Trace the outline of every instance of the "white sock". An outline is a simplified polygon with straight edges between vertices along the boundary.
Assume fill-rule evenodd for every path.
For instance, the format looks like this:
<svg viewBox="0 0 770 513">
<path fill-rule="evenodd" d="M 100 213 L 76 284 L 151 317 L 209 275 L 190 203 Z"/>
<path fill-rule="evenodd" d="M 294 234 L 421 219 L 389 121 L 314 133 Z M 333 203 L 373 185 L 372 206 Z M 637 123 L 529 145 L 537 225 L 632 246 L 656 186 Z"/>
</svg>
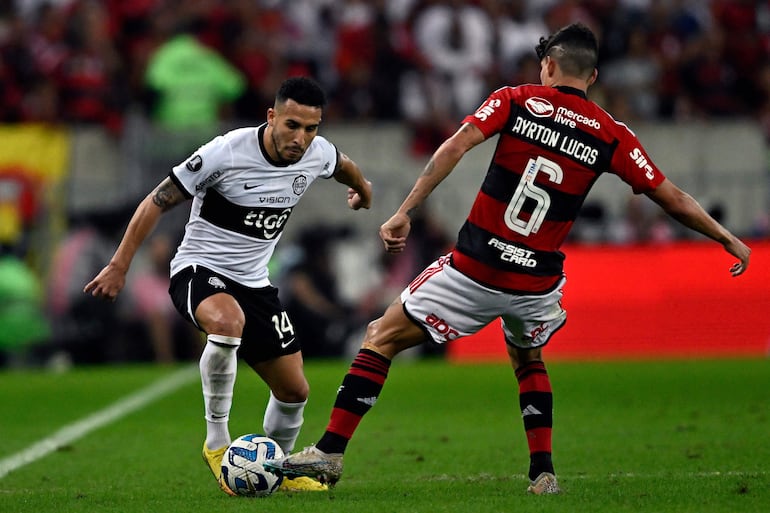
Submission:
<svg viewBox="0 0 770 513">
<path fill-rule="evenodd" d="M 204 402 L 205 416 L 207 426 L 206 445 L 210 450 L 215 450 L 227 445 L 231 442 L 228 425 L 237 370 L 237 349 L 240 344 L 241 338 L 219 335 L 209 335 L 199 362 Z"/>
<path fill-rule="evenodd" d="M 276 441 L 282 449 L 285 454 L 289 454 L 293 449 L 301 427 L 303 423 L 303 412 L 308 400 L 298 403 L 286 403 L 276 399 L 271 391 L 269 401 L 264 414 L 263 428 L 266 435 Z"/>
</svg>

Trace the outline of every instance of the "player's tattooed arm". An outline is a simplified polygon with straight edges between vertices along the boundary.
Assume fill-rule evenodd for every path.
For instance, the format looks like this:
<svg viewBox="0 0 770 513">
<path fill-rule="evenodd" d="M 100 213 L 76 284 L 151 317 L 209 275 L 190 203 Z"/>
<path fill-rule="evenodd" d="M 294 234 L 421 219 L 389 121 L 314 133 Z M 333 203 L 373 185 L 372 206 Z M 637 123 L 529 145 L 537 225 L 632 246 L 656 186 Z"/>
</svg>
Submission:
<svg viewBox="0 0 770 513">
<path fill-rule="evenodd" d="M 433 191 L 452 171 L 467 151 L 485 140 L 484 134 L 476 126 L 466 122 L 456 133 L 443 142 L 431 157 L 399 210 L 408 216 L 412 216 L 416 210 Z"/>
<path fill-rule="evenodd" d="M 153 203 L 160 208 L 164 213 L 187 199 L 182 192 L 174 183 L 170 178 L 166 178 L 159 184 L 153 192 L 152 199 Z"/>
</svg>

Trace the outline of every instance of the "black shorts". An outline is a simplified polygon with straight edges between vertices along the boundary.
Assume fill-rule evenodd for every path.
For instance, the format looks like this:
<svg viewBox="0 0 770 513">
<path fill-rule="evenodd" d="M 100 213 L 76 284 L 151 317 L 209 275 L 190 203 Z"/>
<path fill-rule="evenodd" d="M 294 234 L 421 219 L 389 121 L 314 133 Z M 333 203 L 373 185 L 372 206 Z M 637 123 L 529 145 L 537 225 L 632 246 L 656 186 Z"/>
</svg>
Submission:
<svg viewBox="0 0 770 513">
<path fill-rule="evenodd" d="M 229 294 L 235 299 L 245 314 L 245 324 L 238 353 L 239 357 L 251 365 L 285 355 L 296 353 L 301 349 L 299 341 L 295 337 L 293 326 L 278 297 L 278 289 L 271 286 L 256 289 L 243 286 L 234 281 L 204 267 L 198 266 L 185 268 L 171 277 L 169 293 L 176 308 L 185 318 L 199 328 L 193 314 L 201 302 L 208 297 L 218 293 Z"/>
</svg>

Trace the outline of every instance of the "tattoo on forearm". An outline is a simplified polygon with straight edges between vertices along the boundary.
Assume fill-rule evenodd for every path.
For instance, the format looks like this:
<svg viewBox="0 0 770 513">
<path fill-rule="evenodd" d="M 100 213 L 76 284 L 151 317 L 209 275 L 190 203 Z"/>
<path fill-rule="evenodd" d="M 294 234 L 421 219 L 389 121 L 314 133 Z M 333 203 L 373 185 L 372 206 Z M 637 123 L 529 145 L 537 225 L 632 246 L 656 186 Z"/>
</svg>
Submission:
<svg viewBox="0 0 770 513">
<path fill-rule="evenodd" d="M 159 185 L 155 191 L 152 200 L 155 205 L 161 208 L 162 211 L 167 211 L 179 203 L 183 199 L 176 186 L 171 181 L 167 180 Z"/>
</svg>

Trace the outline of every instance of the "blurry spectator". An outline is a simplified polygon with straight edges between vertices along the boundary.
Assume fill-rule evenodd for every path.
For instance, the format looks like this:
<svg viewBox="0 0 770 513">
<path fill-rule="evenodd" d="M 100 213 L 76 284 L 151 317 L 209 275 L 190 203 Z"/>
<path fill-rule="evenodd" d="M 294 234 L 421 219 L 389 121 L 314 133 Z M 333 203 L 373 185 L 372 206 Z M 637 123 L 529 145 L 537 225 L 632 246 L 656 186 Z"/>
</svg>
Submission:
<svg viewBox="0 0 770 513">
<path fill-rule="evenodd" d="M 194 25 L 183 28 L 158 49 L 150 59 L 145 77 L 146 86 L 155 94 L 151 107 L 151 117 L 158 125 L 171 131 L 191 129 L 208 129 L 212 132 L 219 128 L 219 120 L 245 90 L 245 80 L 242 74 L 230 63 L 212 49 L 204 45 L 196 38 Z"/>
<path fill-rule="evenodd" d="M 144 74 L 150 57 L 153 53 L 162 43 L 162 38 L 166 36 L 169 31 L 164 28 L 172 24 L 173 16 L 178 15 L 167 9 L 160 9 L 161 0 L 104 0 L 109 13 L 110 36 L 119 55 L 123 62 L 123 74 L 125 85 L 130 93 L 132 102 L 137 103 L 142 101 L 144 90 Z"/>
<path fill-rule="evenodd" d="M 279 2 L 281 7 L 285 12 L 285 18 L 287 22 L 285 58 L 290 67 L 294 69 L 293 74 L 313 76 L 319 81 L 321 85 L 332 91 L 336 80 L 333 62 L 335 47 L 336 35 L 335 12 L 339 4 L 339 0 L 293 0 Z M 333 110 L 335 106 L 331 104 L 327 110 Z"/>
<path fill-rule="evenodd" d="M 646 31 L 638 26 L 632 28 L 627 34 L 627 50 L 623 56 L 607 63 L 603 66 L 602 83 L 605 89 L 610 89 L 613 93 L 621 95 L 625 98 L 632 115 L 636 119 L 651 120 L 658 116 L 657 86 L 660 75 L 660 69 L 655 54 L 648 44 Z M 619 118 L 626 120 L 627 118 L 620 118 L 621 113 L 615 113 Z"/>
<path fill-rule="evenodd" d="M 602 39 L 602 33 L 600 24 L 595 16 L 594 9 L 590 2 L 585 2 L 581 0 L 560 0 L 558 1 L 539 2 L 543 11 L 543 18 L 548 30 L 553 31 L 575 22 L 580 22 L 590 27 L 596 34 L 598 39 Z"/>
<path fill-rule="evenodd" d="M 123 61 L 117 53 L 109 34 L 107 13 L 101 3 L 92 0 L 77 3 L 70 17 L 67 37 L 68 49 L 66 57 L 60 64 L 55 73 L 55 80 L 60 96 L 60 113 L 63 121 L 74 124 L 100 124 L 113 133 L 121 131 L 124 112 L 129 102 L 128 90 L 125 86 L 125 76 L 123 72 Z"/>
<path fill-rule="evenodd" d="M 174 246 L 166 234 L 157 233 L 147 242 L 148 261 L 143 269 L 138 269 L 128 286 L 130 302 L 129 315 L 147 332 L 137 340 L 149 340 L 152 347 L 135 349 L 138 357 L 166 364 L 181 360 L 197 360 L 203 345 L 199 334 L 192 325 L 183 321 L 176 311 L 168 294 L 170 281 L 169 266 Z"/>
<path fill-rule="evenodd" d="M 276 5 L 269 5 L 248 0 L 239 0 L 235 2 L 232 22 L 230 27 L 231 37 L 227 45 L 228 54 L 237 68 L 244 74 L 247 84 L 244 94 L 240 96 L 235 105 L 235 113 L 239 119 L 249 120 L 262 119 L 267 108 L 272 105 L 274 94 L 280 83 L 291 72 L 291 67 L 286 58 L 287 46 L 287 21 L 282 10 Z"/>
<path fill-rule="evenodd" d="M 461 112 L 473 111 L 483 99 L 489 76 L 493 69 L 493 24 L 487 13 L 478 6 L 458 0 L 434 0 L 416 14 L 413 27 L 413 34 L 417 48 L 425 60 L 426 70 L 405 75 L 403 95 L 404 105 L 402 110 L 416 137 L 413 151 L 418 154 L 429 154 L 455 127 Z"/>
<path fill-rule="evenodd" d="M 533 47 L 533 51 L 529 54 L 522 55 L 518 62 L 516 63 L 514 72 L 508 79 L 507 83 L 512 84 L 535 84 L 539 82 L 540 64 Z"/>
<path fill-rule="evenodd" d="M 681 78 L 678 69 L 685 46 L 689 40 L 697 34 L 701 29 L 696 20 L 688 11 L 675 11 L 667 2 L 654 2 L 645 13 L 649 22 L 647 30 L 650 50 L 655 53 L 659 68 L 659 74 L 656 89 L 658 108 L 658 117 L 666 119 L 676 118 L 681 119 L 685 117 L 682 108 Z M 624 119 L 619 113 L 615 116 L 619 119 Z"/>
<path fill-rule="evenodd" d="M 614 221 L 609 228 L 611 241 L 619 244 L 652 243 L 658 244 L 671 242 L 674 238 L 674 230 L 667 216 L 653 203 L 644 196 L 632 195 L 628 199 L 624 216 Z"/>
<path fill-rule="evenodd" d="M 758 85 L 760 93 L 759 107 L 757 111 L 757 117 L 762 128 L 766 143 L 770 146 L 770 61 L 765 61 L 760 67 L 758 74 Z"/>
<path fill-rule="evenodd" d="M 12 15 L 4 19 L 0 18 L 0 115 L 5 122 L 17 122 L 22 120 L 21 109 L 25 88 L 29 87 L 33 80 L 30 63 L 32 59 L 27 46 L 25 27 L 21 19 Z"/>
<path fill-rule="evenodd" d="M 205 20 L 196 16 L 184 18 L 184 22 L 173 36 L 157 49 L 148 62 L 145 79 L 148 90 L 150 117 L 152 124 L 146 132 L 139 135 L 147 140 L 142 150 L 143 165 L 149 183 L 154 183 L 178 163 L 178 156 L 190 154 L 200 145 L 200 141 L 212 137 L 220 131 L 222 122 L 232 116 L 234 105 L 246 89 L 246 79 L 236 67 L 213 49 L 203 44 L 198 38 L 198 34 L 205 32 Z M 175 209 L 162 219 L 160 228 L 174 235 L 181 233 L 188 216 L 182 209 Z"/>
<path fill-rule="evenodd" d="M 112 212 L 98 212 L 82 215 L 72 220 L 71 229 L 55 250 L 52 260 L 47 288 L 48 312 L 52 327 L 51 355 L 62 354 L 75 363 L 84 364 L 104 363 L 124 358 L 123 344 L 131 334 L 119 310 L 120 304 L 102 301 L 82 293 L 82 283 L 108 263 L 112 255 L 113 239 L 127 220 L 128 212 L 119 210 Z"/>
<path fill-rule="evenodd" d="M 9 17 L 5 37 L 0 48 L 0 95 L 2 119 L 7 122 L 59 122 L 59 92 L 55 80 L 56 74 L 66 60 L 67 54 L 67 47 L 64 40 L 67 20 L 66 13 L 61 9 L 44 3 L 28 20 L 19 16 Z"/>
<path fill-rule="evenodd" d="M 724 51 L 725 35 L 719 28 L 702 33 L 702 36 L 693 41 L 679 69 L 682 84 L 685 92 L 692 101 L 694 107 L 701 117 L 706 116 L 720 117 L 733 116 L 747 113 L 738 95 L 736 71 L 732 63 L 724 60 Z"/>
<path fill-rule="evenodd" d="M 43 288 L 39 279 L 24 262 L 8 252 L 6 247 L 0 246 L 0 368 L 5 364 L 28 364 L 35 346 L 48 341 L 50 334 L 50 326 L 44 314 L 43 303 Z"/>
<path fill-rule="evenodd" d="M 414 36 L 419 49 L 423 54 L 431 67 L 428 71 L 430 78 L 433 82 L 427 100 L 432 102 L 434 111 L 446 111 L 445 115 L 454 123 L 460 112 L 471 111 L 478 106 L 483 97 L 487 78 L 493 63 L 493 30 L 492 21 L 484 10 L 477 6 L 460 0 L 436 0 L 418 15 L 414 27 Z"/>
<path fill-rule="evenodd" d="M 712 13 L 715 24 L 724 35 L 723 59 L 731 64 L 735 73 L 735 88 L 737 95 L 750 105 L 754 105 L 758 100 L 759 91 L 757 87 L 757 73 L 768 49 L 762 47 L 762 41 L 758 34 L 758 7 L 765 2 L 759 2 L 755 0 L 712 0 Z"/>
<path fill-rule="evenodd" d="M 404 20 L 400 18 L 400 14 L 389 11 L 391 3 L 384 0 L 380 0 L 378 9 L 375 16 L 373 28 L 374 51 L 369 88 L 372 104 L 372 116 L 379 120 L 392 120 L 399 121 L 403 118 L 400 111 L 401 99 L 401 81 L 404 74 L 418 67 L 415 46 Z"/>
<path fill-rule="evenodd" d="M 589 244 L 601 243 L 607 240 L 608 221 L 605 209 L 601 203 L 593 201 L 587 201 L 582 207 L 578 215 L 578 217 L 569 236 L 570 240 L 580 243 Z"/>
<path fill-rule="evenodd" d="M 496 25 L 498 67 L 502 82 L 511 84 L 526 83 L 513 79 L 514 75 L 519 71 L 519 66 L 524 58 L 534 56 L 534 49 L 543 33 L 549 32 L 540 16 L 526 17 L 525 12 L 525 0 L 490 0 L 495 10 L 493 15 Z M 537 71 L 539 75 L 539 62 L 537 62 Z M 534 83 L 538 80 L 537 74 Z"/>
<path fill-rule="evenodd" d="M 331 260 L 333 247 L 336 241 L 349 235 L 348 230 L 324 225 L 306 227 L 299 236 L 297 260 L 286 269 L 282 280 L 284 284 L 280 289 L 285 296 L 286 310 L 292 320 L 296 335 L 302 341 L 304 357 L 326 357 L 343 355 L 344 345 L 350 333 L 363 322 L 354 317 L 352 307 L 344 302 L 340 296 L 336 274 Z"/>
<path fill-rule="evenodd" d="M 348 119 L 358 119 L 370 117 L 374 109 L 373 100 L 369 91 L 372 80 L 372 71 L 377 49 L 377 37 L 384 38 L 380 43 L 388 42 L 388 34 L 375 34 L 375 27 L 381 11 L 373 6 L 371 2 L 360 0 L 345 0 L 339 8 L 339 16 L 336 32 L 336 45 L 334 57 L 334 64 L 337 75 L 336 95 L 340 100 L 344 99 L 342 115 Z M 390 78 L 397 82 L 398 76 Z"/>
<path fill-rule="evenodd" d="M 59 10 L 64 10 L 79 0 L 13 0 L 17 11 L 22 17 L 29 19 L 34 17 L 40 9 L 44 9 L 51 8 Z"/>
</svg>

